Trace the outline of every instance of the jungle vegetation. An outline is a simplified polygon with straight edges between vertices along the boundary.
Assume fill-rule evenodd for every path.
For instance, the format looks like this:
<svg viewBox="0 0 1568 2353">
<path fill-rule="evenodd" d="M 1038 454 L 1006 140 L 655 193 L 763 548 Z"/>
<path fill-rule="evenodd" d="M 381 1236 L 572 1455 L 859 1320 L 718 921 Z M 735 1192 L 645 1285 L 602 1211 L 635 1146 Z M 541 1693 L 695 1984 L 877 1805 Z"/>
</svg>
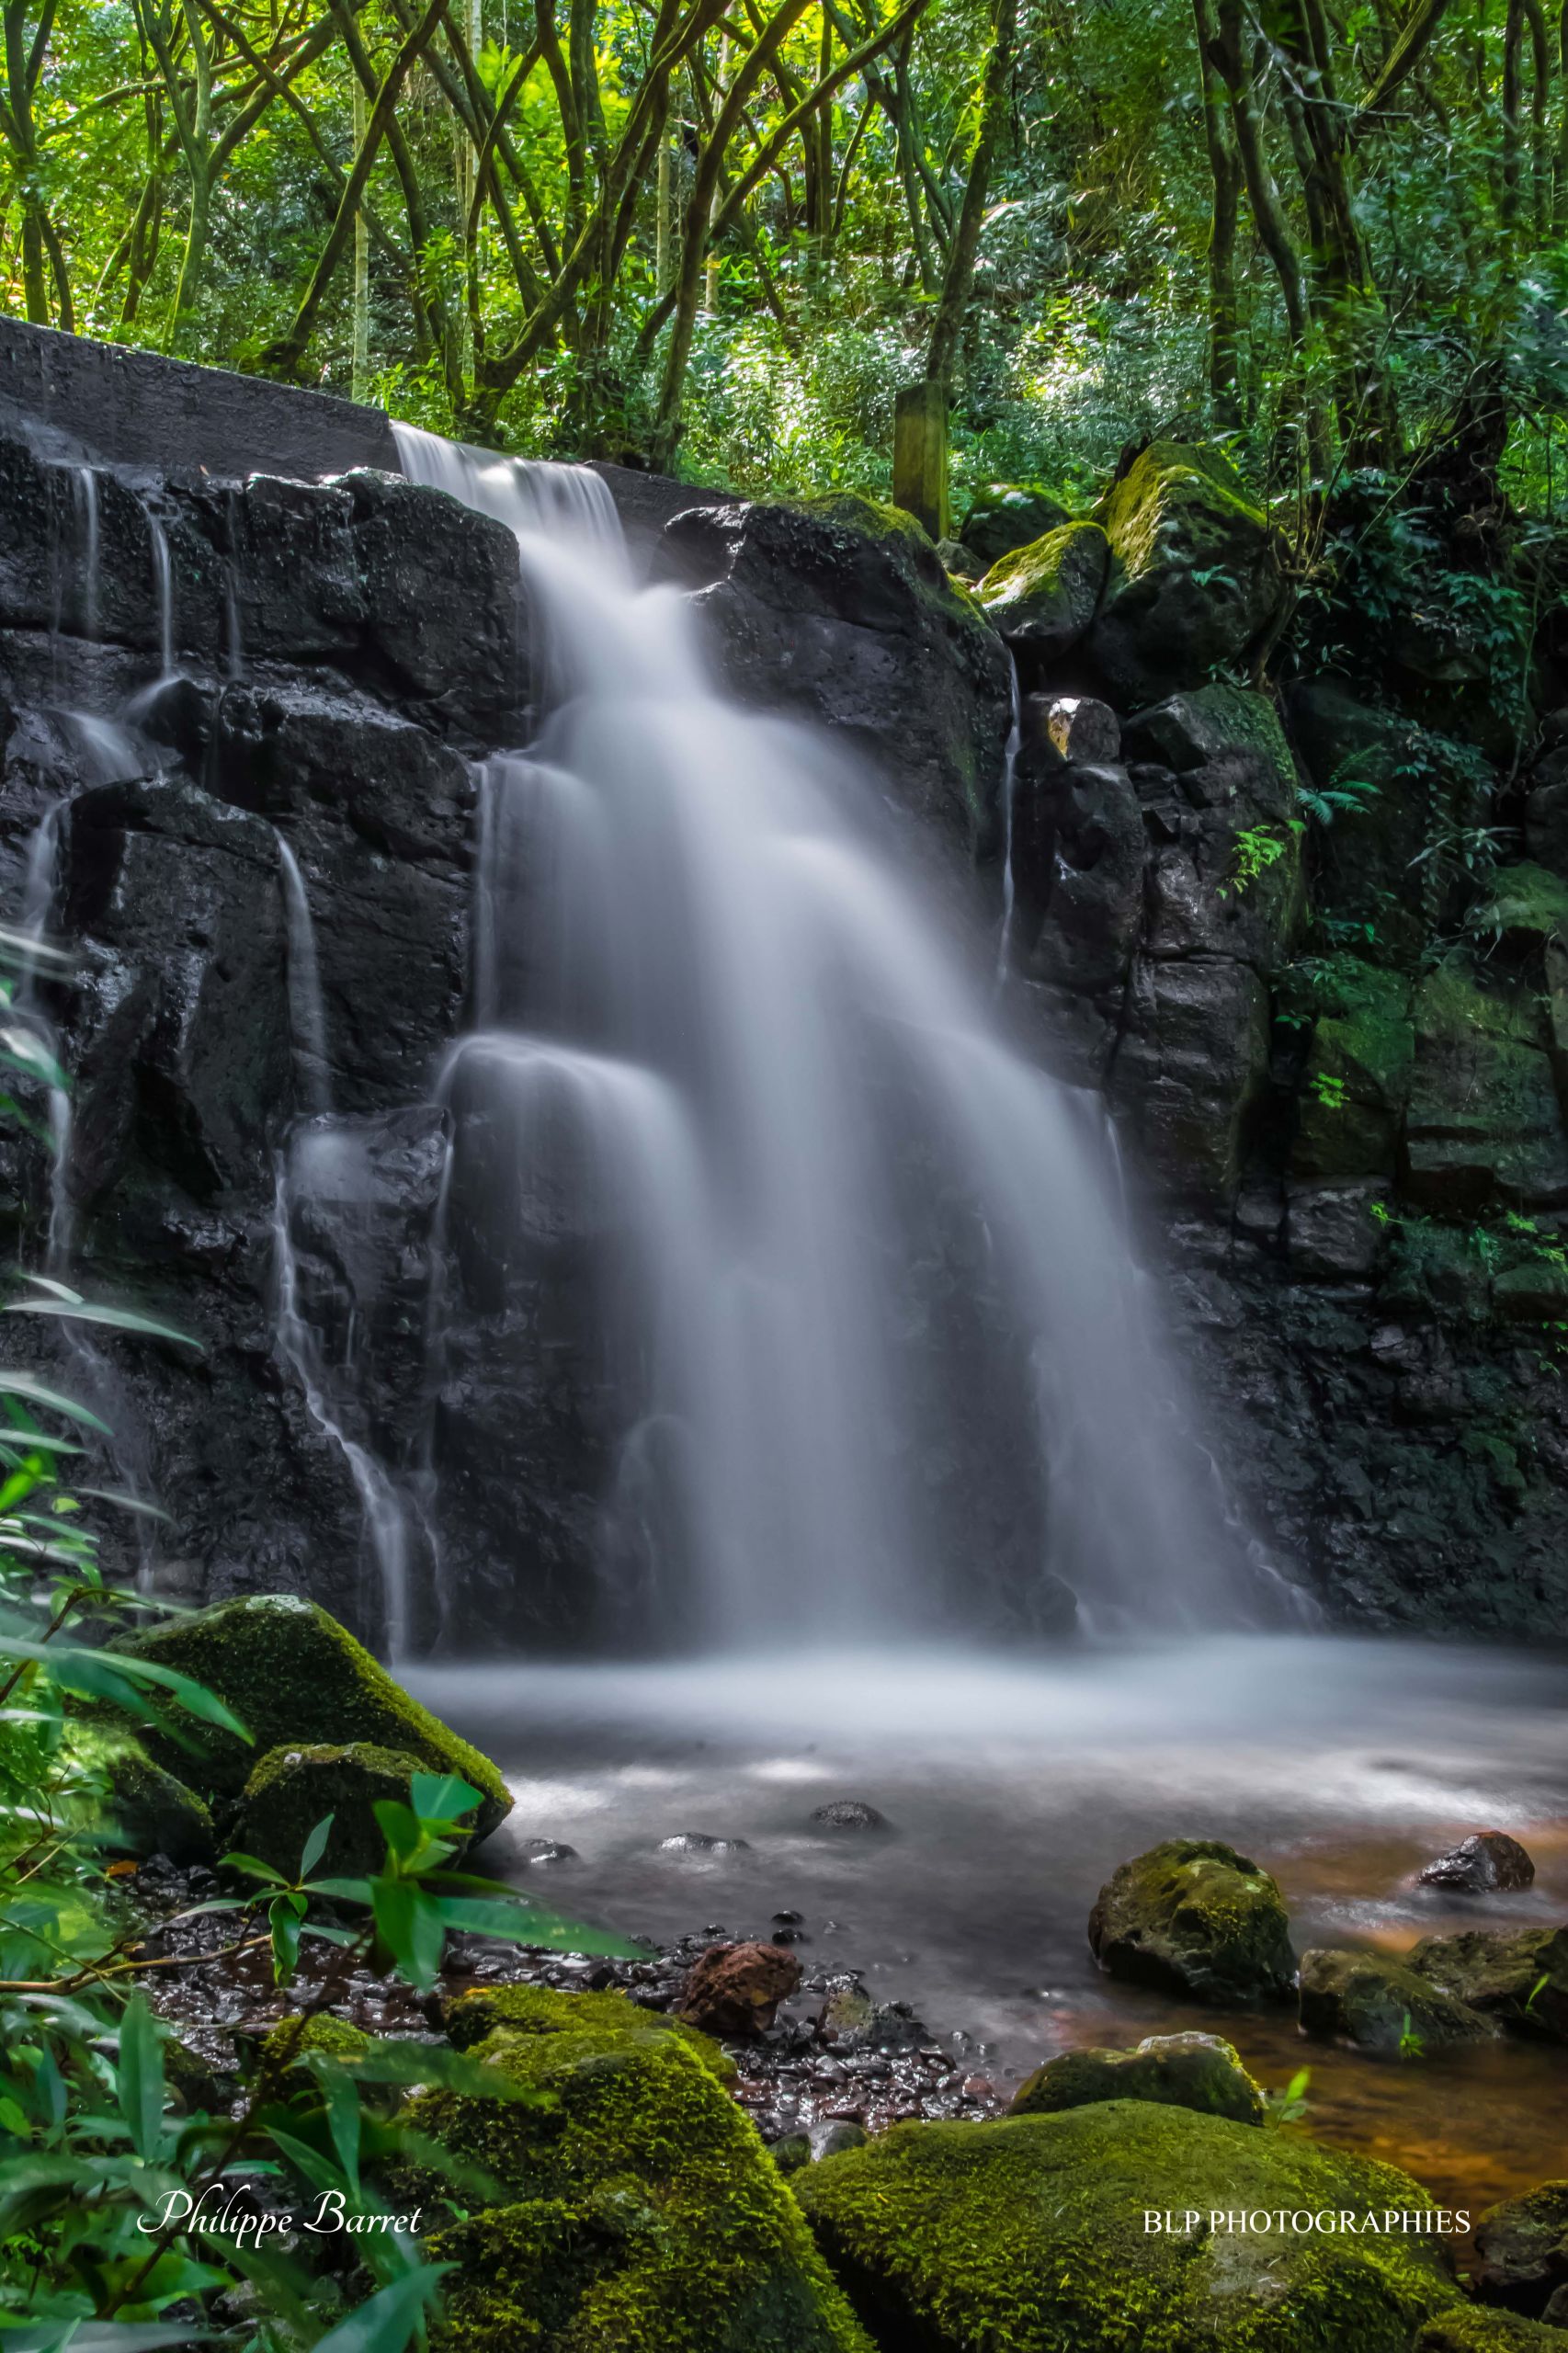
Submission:
<svg viewBox="0 0 1568 2353">
<path fill-rule="evenodd" d="M 1439 449 L 1466 493 L 1550 506 L 1561 477 L 1568 176 L 1568 10 L 1524 0 L 6 0 L 0 110 L 0 301 L 17 316 L 377 400 L 436 428 L 539 454 L 620 456 L 752 490 L 886 489 L 895 391 L 929 375 L 951 393 L 958 483 L 1037 479 L 1072 495 L 1135 437 L 1173 432 L 1226 438 L 1265 488 L 1291 496 L 1368 470 L 1396 484 Z"/>
</svg>

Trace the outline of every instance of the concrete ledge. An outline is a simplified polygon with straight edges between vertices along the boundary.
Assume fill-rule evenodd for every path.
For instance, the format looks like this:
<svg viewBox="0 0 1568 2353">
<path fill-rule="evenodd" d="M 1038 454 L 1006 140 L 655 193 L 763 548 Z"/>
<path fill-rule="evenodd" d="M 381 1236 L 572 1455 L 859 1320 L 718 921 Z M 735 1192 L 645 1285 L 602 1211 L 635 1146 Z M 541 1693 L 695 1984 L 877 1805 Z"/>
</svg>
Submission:
<svg viewBox="0 0 1568 2353">
<path fill-rule="evenodd" d="M 401 471 L 386 415 L 337 398 L 0 318 L 0 415 L 40 420 L 106 463 L 153 469 L 165 475 L 241 479 L 257 472 L 309 481 L 365 466 Z"/>
</svg>

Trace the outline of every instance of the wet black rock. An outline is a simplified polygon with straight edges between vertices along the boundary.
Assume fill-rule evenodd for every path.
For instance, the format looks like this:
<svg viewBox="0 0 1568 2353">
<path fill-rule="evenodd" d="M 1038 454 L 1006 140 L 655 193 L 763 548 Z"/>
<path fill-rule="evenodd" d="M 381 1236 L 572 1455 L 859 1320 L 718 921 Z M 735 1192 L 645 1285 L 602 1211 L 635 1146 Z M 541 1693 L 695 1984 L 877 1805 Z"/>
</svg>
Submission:
<svg viewBox="0 0 1568 2353">
<path fill-rule="evenodd" d="M 1535 1865 L 1526 1849 L 1509 1835 L 1495 1831 L 1484 1831 L 1467 1837 L 1457 1847 L 1426 1865 L 1418 1874 L 1419 1883 L 1470 1893 L 1510 1892 L 1529 1887 L 1535 1880 Z"/>
<path fill-rule="evenodd" d="M 813 1810 L 810 1819 L 813 1824 L 835 1831 L 882 1831 L 891 1827 L 885 1816 L 875 1807 L 864 1802 L 853 1800 L 832 1801 Z"/>
<path fill-rule="evenodd" d="M 687 1831 L 670 1835 L 659 1842 L 659 1853 L 722 1857 L 750 1850 L 750 1841 L 700 1832 Z"/>
<path fill-rule="evenodd" d="M 1542 2316 L 1549 2302 L 1568 2281 L 1568 2180 L 1547 2181 L 1523 2195 L 1496 2203 L 1479 2217 L 1474 2232 L 1475 2272 L 1478 2291 L 1485 2302 L 1530 2316 Z"/>
</svg>

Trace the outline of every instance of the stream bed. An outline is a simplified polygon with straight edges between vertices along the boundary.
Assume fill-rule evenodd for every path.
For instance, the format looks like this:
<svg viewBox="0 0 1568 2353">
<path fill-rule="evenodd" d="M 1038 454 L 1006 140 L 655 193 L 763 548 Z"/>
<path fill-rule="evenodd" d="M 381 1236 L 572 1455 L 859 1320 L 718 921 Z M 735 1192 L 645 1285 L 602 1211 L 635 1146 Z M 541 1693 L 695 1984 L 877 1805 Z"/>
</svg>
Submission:
<svg viewBox="0 0 1568 2353">
<path fill-rule="evenodd" d="M 412 1689 L 501 1764 L 517 1797 L 515 1814 L 485 1852 L 488 1865 L 569 1914 L 668 1945 L 699 1930 L 767 1938 L 777 1915 L 795 1914 L 807 1972 L 858 1970 L 878 2000 L 903 2000 L 1005 2100 L 1022 2075 L 1059 2050 L 1196 2027 L 1227 2035 L 1267 2088 L 1310 2066 L 1305 2127 L 1312 2135 L 1405 2166 L 1445 2204 L 1474 2210 L 1563 2170 L 1568 2051 L 1518 2041 L 1392 2060 L 1301 2039 L 1292 2014 L 1204 2010 L 1112 1983 L 1095 1969 L 1084 1935 L 1094 1896 L 1118 1863 L 1170 1836 L 1221 1837 L 1276 1874 L 1287 1896 L 1297 1948 L 1358 1942 L 1400 1950 L 1427 1934 L 1568 1921 L 1568 1656 L 1403 1639 L 1238 1636 L 1050 1654 L 889 1650 L 646 1665 L 445 1665 L 402 1670 Z M 1537 1882 L 1522 1894 L 1466 1898 L 1414 1885 L 1419 1866 L 1473 1830 L 1507 1829 L 1535 1858 Z M 844 1798 L 866 1802 L 888 1818 L 886 1831 L 830 1830 L 811 1821 L 815 1808 Z M 730 1852 L 668 1850 L 661 1842 L 691 1832 L 731 1842 Z M 540 1865 L 527 1850 L 544 1839 L 572 1847 L 573 1859 Z"/>
</svg>

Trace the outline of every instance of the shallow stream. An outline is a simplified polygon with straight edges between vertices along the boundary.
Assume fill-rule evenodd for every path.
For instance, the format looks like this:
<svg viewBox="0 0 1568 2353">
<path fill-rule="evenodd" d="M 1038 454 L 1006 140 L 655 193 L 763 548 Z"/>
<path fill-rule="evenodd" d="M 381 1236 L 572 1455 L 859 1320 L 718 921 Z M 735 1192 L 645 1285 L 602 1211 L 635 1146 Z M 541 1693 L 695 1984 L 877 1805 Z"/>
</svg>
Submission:
<svg viewBox="0 0 1568 2353">
<path fill-rule="evenodd" d="M 542 1868 L 562 1909 L 667 1943 L 697 1928 L 767 1937 L 776 1913 L 801 1913 L 807 1968 L 858 1968 L 880 1999 L 904 1999 L 1003 2092 L 1055 2050 L 1196 2026 L 1231 2037 L 1259 2080 L 1275 2089 L 1309 2065 L 1308 2131 L 1407 2167 L 1444 2203 L 1473 2209 L 1565 2169 L 1568 2052 L 1518 2042 L 1400 2061 L 1301 2040 L 1290 2012 L 1241 2014 L 1185 2007 L 1101 1977 L 1084 1939 L 1093 1897 L 1117 1864 L 1168 1836 L 1221 1836 L 1278 1875 L 1299 1947 L 1353 1941 L 1402 1949 L 1427 1933 L 1568 1921 L 1568 1658 L 1456 1644 L 1283 1636 L 1223 1638 L 1054 1656 L 878 1652 L 645 1665 L 464 1665 L 415 1670 L 411 1687 L 503 1764 L 518 1803 L 486 1859 L 524 1884 L 543 1880 L 523 1859 L 530 1839 L 568 1843 L 577 1859 Z M 1420 1864 L 1483 1826 L 1508 1829 L 1535 1857 L 1537 1883 L 1524 1894 L 1465 1899 L 1413 1885 Z M 886 1834 L 822 1830 L 809 1819 L 817 1806 L 843 1797 L 868 1801 L 889 1819 Z M 661 1852 L 661 1841 L 687 1831 L 748 1842 L 727 1855 Z"/>
</svg>

